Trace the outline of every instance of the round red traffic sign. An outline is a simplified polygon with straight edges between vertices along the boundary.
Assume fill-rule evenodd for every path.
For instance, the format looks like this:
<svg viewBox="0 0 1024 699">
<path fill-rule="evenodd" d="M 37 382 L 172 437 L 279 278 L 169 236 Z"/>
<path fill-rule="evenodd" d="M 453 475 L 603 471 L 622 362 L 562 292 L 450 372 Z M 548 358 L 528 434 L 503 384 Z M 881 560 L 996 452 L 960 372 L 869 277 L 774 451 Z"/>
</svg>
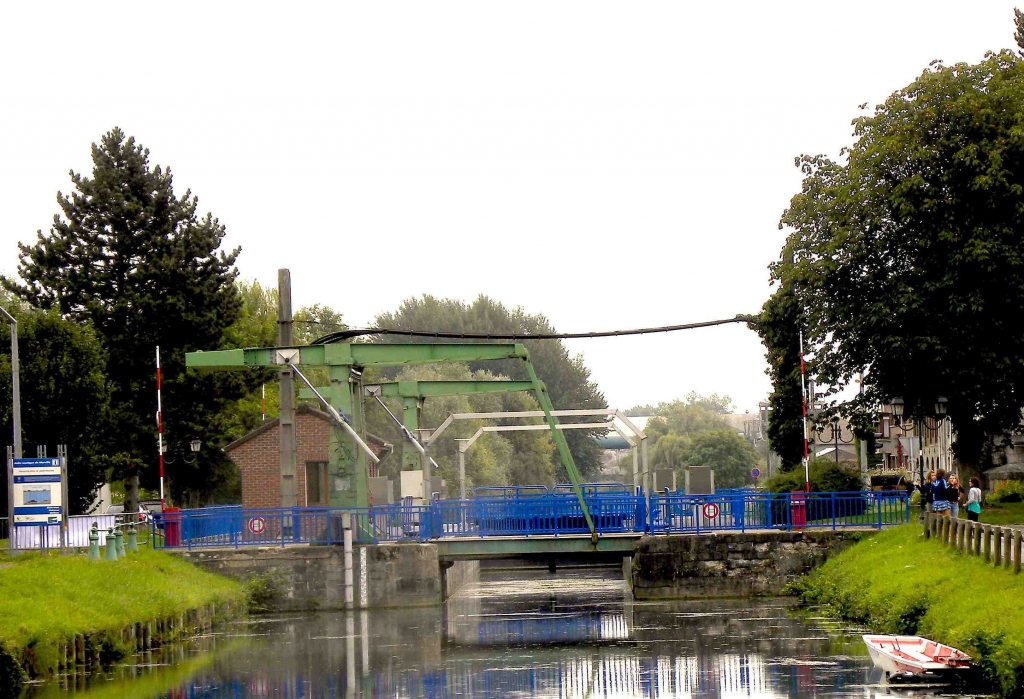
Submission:
<svg viewBox="0 0 1024 699">
<path fill-rule="evenodd" d="M 265 529 L 265 520 L 261 517 L 253 517 L 248 522 L 248 528 L 251 533 L 256 534 L 262 533 Z"/>
<path fill-rule="evenodd" d="M 718 516 L 720 511 L 718 505 L 714 503 L 706 503 L 703 507 L 703 513 L 705 517 L 709 519 L 713 519 Z"/>
<path fill-rule="evenodd" d="M 761 472 L 759 468 L 755 467 L 751 469 L 751 476 L 753 479 L 757 479 L 761 474 Z"/>
</svg>

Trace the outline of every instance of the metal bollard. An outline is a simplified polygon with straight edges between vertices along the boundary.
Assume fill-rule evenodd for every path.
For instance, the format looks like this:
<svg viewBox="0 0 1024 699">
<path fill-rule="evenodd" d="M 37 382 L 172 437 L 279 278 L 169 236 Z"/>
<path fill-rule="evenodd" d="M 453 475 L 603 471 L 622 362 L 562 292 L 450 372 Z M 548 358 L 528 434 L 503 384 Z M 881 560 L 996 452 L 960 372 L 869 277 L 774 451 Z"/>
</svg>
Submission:
<svg viewBox="0 0 1024 699">
<path fill-rule="evenodd" d="M 124 545 L 124 535 L 120 528 L 117 528 L 115 532 L 115 546 L 118 558 L 124 558 L 126 555 Z"/>
<path fill-rule="evenodd" d="M 116 537 L 112 531 L 108 531 L 106 535 L 106 546 L 104 556 L 104 560 L 109 561 L 115 561 L 118 559 L 116 547 Z"/>
<path fill-rule="evenodd" d="M 89 548 L 87 556 L 87 560 L 91 560 L 96 561 L 100 560 L 99 543 L 99 534 L 95 524 L 94 524 L 89 533 Z"/>
<path fill-rule="evenodd" d="M 125 546 L 126 551 L 134 553 L 138 552 L 137 537 L 137 528 L 133 525 L 128 528 Z"/>
</svg>

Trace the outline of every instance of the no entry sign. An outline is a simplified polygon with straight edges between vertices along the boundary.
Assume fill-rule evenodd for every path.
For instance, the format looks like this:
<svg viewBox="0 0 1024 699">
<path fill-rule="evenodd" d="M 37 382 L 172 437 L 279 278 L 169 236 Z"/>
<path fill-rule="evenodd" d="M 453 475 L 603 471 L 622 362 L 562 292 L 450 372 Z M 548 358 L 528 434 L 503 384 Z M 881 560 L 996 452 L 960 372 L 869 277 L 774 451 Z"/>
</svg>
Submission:
<svg viewBox="0 0 1024 699">
<path fill-rule="evenodd" d="M 265 529 L 265 520 L 261 517 L 253 517 L 248 522 L 248 530 L 254 534 L 261 534 Z"/>
<path fill-rule="evenodd" d="M 705 517 L 709 519 L 713 519 L 718 516 L 720 511 L 718 505 L 714 503 L 706 503 L 703 507 L 703 513 Z"/>
</svg>

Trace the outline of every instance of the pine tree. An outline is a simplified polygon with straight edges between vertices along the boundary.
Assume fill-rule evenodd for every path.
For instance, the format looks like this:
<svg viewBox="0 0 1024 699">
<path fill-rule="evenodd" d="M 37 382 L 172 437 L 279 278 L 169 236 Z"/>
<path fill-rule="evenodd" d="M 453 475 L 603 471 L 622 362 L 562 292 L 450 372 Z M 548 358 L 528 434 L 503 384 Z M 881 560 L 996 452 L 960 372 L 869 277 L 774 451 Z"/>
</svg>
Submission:
<svg viewBox="0 0 1024 699">
<path fill-rule="evenodd" d="M 139 471 L 144 485 L 155 488 L 157 473 L 154 364 L 156 347 L 160 345 L 164 370 L 164 424 L 169 443 L 183 445 L 196 437 L 208 445 L 221 443 L 220 407 L 243 396 L 249 376 L 235 372 L 212 375 L 185 374 L 184 352 L 221 346 L 226 330 L 239 315 L 240 303 L 234 284 L 238 248 L 229 252 L 220 250 L 226 228 L 210 214 L 198 217 L 198 200 L 189 190 L 179 199 L 174 194 L 170 169 L 149 166 L 149 151 L 116 127 L 92 147 L 93 177 L 70 172 L 75 191 L 69 196 L 58 192 L 59 213 L 47 235 L 40 231 L 35 245 L 20 245 L 19 281 L 3 277 L 3 286 L 29 303 L 93 325 L 103 342 L 107 357 L 106 371 L 111 390 L 110 413 L 114 437 L 107 450 L 129 481 L 136 482 Z M 193 465 L 178 464 L 168 475 L 178 492 L 205 500 L 230 468 L 219 450 L 206 447 Z"/>
</svg>

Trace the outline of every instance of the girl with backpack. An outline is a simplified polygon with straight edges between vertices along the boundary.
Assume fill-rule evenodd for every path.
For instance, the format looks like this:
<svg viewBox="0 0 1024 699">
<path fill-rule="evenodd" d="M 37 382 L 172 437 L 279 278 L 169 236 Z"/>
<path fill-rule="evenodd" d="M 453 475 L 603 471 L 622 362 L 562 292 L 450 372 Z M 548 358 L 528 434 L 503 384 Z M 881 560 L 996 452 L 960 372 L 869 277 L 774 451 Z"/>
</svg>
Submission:
<svg viewBox="0 0 1024 699">
<path fill-rule="evenodd" d="M 970 486 L 967 497 L 967 502 L 966 507 L 968 515 L 968 520 L 977 522 L 980 518 L 982 494 L 980 487 L 980 481 L 977 477 L 972 477 L 969 482 Z"/>
</svg>

